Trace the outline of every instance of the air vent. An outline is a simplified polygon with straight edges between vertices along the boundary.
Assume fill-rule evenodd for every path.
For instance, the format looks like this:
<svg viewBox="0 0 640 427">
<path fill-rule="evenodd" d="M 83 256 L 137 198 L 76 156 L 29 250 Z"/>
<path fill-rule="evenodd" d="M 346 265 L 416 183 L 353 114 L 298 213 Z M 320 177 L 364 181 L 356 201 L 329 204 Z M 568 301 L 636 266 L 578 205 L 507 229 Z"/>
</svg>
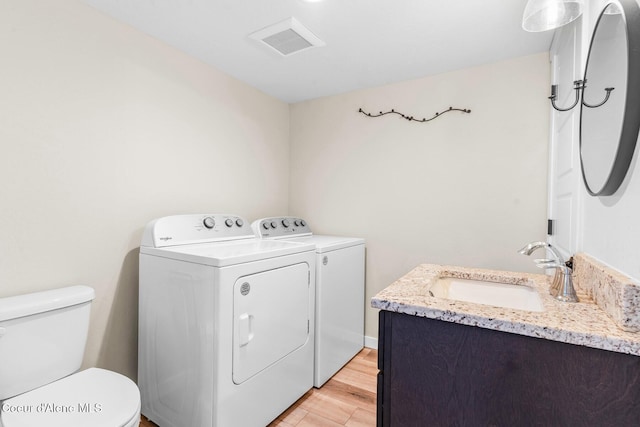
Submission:
<svg viewBox="0 0 640 427">
<path fill-rule="evenodd" d="M 309 30 L 293 17 L 292 17 L 253 33 L 248 36 L 251 38 L 257 40 L 263 44 L 274 50 L 283 56 L 287 56 L 314 47 L 324 46 L 326 44 L 317 37 Z"/>
</svg>

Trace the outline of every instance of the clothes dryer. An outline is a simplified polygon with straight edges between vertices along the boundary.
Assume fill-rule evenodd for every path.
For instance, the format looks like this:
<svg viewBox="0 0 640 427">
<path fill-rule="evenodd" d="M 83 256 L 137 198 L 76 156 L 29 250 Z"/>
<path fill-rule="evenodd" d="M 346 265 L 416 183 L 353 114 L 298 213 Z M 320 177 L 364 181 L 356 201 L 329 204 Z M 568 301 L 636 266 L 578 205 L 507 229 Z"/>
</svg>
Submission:
<svg viewBox="0 0 640 427">
<path fill-rule="evenodd" d="M 140 250 L 139 327 L 139 384 L 142 400 L 142 413 L 162 427 L 254 427 L 267 425 L 313 386 L 315 279 L 315 245 L 280 241 L 267 241 L 256 239 L 248 223 L 236 215 L 205 214 L 169 216 L 152 221 L 145 229 Z"/>
<path fill-rule="evenodd" d="M 271 217 L 257 220 L 252 223 L 253 232 L 262 239 L 300 243 L 314 244 L 316 253 L 316 290 L 314 386 L 319 388 L 364 347 L 365 268 L 365 240 L 360 238 L 319 235 L 313 234 L 306 220 L 295 217 Z"/>
</svg>

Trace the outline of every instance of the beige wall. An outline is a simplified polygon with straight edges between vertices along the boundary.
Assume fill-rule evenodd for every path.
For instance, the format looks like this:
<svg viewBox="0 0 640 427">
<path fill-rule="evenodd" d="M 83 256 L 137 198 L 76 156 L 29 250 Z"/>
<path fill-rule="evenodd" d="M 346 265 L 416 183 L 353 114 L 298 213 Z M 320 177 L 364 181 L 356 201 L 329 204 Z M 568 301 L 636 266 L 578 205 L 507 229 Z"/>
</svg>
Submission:
<svg viewBox="0 0 640 427">
<path fill-rule="evenodd" d="M 369 298 L 420 263 L 438 263 L 515 270 L 534 271 L 532 260 L 516 253 L 517 249 L 532 240 L 544 240 L 546 236 L 547 176 L 549 126 L 549 105 L 545 95 L 549 89 L 549 55 L 545 53 L 401 83 L 291 105 L 291 164 L 289 213 L 307 218 L 316 233 L 360 236 L 367 239 L 366 336 L 377 336 L 377 312 L 369 307 Z M 372 119 L 358 113 L 359 107 L 374 113 L 391 109 L 421 118 L 450 107 L 471 108 L 472 114 L 449 113 L 429 123 L 409 122 L 392 115 Z"/>
<path fill-rule="evenodd" d="M 85 363 L 110 368 L 135 378 L 137 362 L 137 253 L 144 225 L 153 218 L 178 213 L 209 212 L 237 213 L 251 219 L 286 212 L 288 200 L 289 140 L 289 106 L 264 94 L 95 11 L 78 0 L 9 0 L 0 2 L 0 207 L 0 297 L 76 284 L 90 284 L 96 291 Z"/>
<path fill-rule="evenodd" d="M 77 0 L 11 0 L 0 3 L 0 52 L 2 56 L 0 119 L 0 297 L 76 284 L 88 284 L 97 290 L 84 366 L 102 366 L 136 378 L 138 247 L 144 225 L 153 218 L 179 213 L 208 212 L 238 213 L 248 219 L 288 213 L 306 217 L 317 232 L 361 236 L 367 238 L 367 299 L 420 262 L 433 262 L 531 271 L 531 262 L 513 251 L 528 241 L 545 237 L 548 101 L 539 94 L 548 92 L 548 57 L 544 54 L 288 106 L 216 70 L 103 15 Z M 428 124 L 410 123 L 392 116 L 372 120 L 356 113 L 360 106 L 373 112 L 393 108 L 417 116 L 427 116 L 450 105 L 472 109 L 472 114 L 450 113 Z M 376 336 L 376 312 L 367 310 L 367 335 Z"/>
</svg>

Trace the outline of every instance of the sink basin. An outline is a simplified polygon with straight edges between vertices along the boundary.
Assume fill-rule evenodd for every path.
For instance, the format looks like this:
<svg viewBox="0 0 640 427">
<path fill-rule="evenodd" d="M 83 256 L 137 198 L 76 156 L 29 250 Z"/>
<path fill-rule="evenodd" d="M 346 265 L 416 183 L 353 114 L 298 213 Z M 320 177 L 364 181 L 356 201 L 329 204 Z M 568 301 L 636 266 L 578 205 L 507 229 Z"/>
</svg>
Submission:
<svg viewBox="0 0 640 427">
<path fill-rule="evenodd" d="M 536 289 L 527 286 L 470 279 L 464 279 L 448 277 L 443 277 L 436 280 L 434 284 L 428 289 L 431 296 L 448 299 L 508 308 L 530 311 L 535 311 L 539 312 L 544 311 L 542 301 Z"/>
</svg>

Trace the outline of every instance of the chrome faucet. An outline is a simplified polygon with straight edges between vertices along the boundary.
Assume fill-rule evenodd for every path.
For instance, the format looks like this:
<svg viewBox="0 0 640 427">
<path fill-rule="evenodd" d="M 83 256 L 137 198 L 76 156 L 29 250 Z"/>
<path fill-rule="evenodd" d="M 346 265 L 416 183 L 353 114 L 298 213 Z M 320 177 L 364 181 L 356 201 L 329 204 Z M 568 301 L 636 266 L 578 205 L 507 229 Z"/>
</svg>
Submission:
<svg viewBox="0 0 640 427">
<path fill-rule="evenodd" d="M 579 302 L 573 285 L 572 276 L 572 266 L 571 262 L 566 262 L 560 252 L 550 244 L 545 242 L 531 242 L 517 252 L 529 256 L 536 250 L 540 248 L 544 248 L 549 250 L 556 259 L 535 259 L 534 262 L 537 267 L 546 269 L 551 268 L 555 268 L 555 274 L 549 291 L 552 296 L 557 299 L 564 302 Z"/>
</svg>

